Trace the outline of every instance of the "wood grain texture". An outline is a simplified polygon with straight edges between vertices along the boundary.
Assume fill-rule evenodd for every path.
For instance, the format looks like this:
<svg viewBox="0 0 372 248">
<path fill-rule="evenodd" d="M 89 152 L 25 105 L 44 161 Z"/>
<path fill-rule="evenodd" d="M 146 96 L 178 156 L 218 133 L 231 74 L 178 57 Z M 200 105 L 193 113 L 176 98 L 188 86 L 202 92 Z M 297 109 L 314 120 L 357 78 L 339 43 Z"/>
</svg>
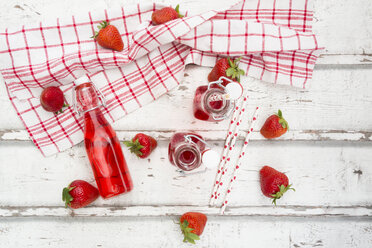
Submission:
<svg viewBox="0 0 372 248">
<path fill-rule="evenodd" d="M 371 130 L 372 116 L 369 111 L 372 107 L 372 98 L 370 80 L 371 70 L 363 68 L 357 69 L 327 69 L 315 71 L 311 86 L 308 91 L 301 89 L 282 86 L 277 86 L 267 83 L 255 81 L 246 87 L 250 92 L 249 97 L 248 110 L 252 113 L 254 106 L 258 105 L 262 107 L 261 116 L 267 116 L 275 112 L 280 108 L 288 122 L 292 131 L 315 130 L 321 130 L 320 133 L 334 130 L 335 133 L 349 131 L 362 132 Z M 211 130 L 222 131 L 227 130 L 227 121 L 218 124 L 205 122 L 196 120 L 192 114 L 192 101 L 195 90 L 199 85 L 204 84 L 210 69 L 194 66 L 188 66 L 183 83 L 178 87 L 154 102 L 130 114 L 113 125 L 116 130 L 134 131 L 141 130 L 163 131 L 184 130 L 198 130 L 202 131 Z M 2 118 L 0 124 L 0 131 L 25 129 L 12 107 L 6 93 L 0 95 L 0 113 L 6 114 L 6 118 Z M 5 92 L 5 85 L 0 83 L 0 92 Z M 258 127 L 265 119 L 259 119 Z M 244 122 L 243 129 L 247 128 L 248 124 Z"/>
<path fill-rule="evenodd" d="M 230 203 L 231 207 L 258 206 L 271 206 L 271 201 L 262 195 L 259 185 L 259 179 L 258 172 L 263 165 L 271 165 L 277 169 L 286 172 L 297 192 L 290 192 L 278 202 L 280 206 L 312 206 L 316 207 L 359 206 L 367 208 L 371 207 L 372 191 L 372 173 L 370 149 L 370 145 L 357 145 L 349 142 L 338 144 L 320 145 L 316 142 L 252 142 L 249 147 L 240 172 Z M 0 187 L 0 205 L 9 207 L 14 206 L 63 206 L 61 199 L 61 190 L 73 180 L 78 178 L 94 183 L 94 179 L 84 148 L 80 145 L 66 152 L 44 159 L 30 142 L 1 142 L 0 147 L 0 164 L 3 165 L 0 181 L 4 187 Z M 101 199 L 95 202 L 92 206 L 152 206 L 187 205 L 207 207 L 212 184 L 215 174 L 215 170 L 211 170 L 201 174 L 185 176 L 168 162 L 168 142 L 162 141 L 149 159 L 141 160 L 124 150 L 125 155 L 134 181 L 134 189 L 131 193 L 105 201 Z M 222 142 L 211 142 L 212 147 L 217 151 L 221 151 Z M 34 195 L 42 189 L 42 194 Z"/>
<path fill-rule="evenodd" d="M 372 141 L 372 133 L 368 131 L 356 131 L 334 130 L 305 130 L 295 131 L 292 130 L 285 135 L 270 142 L 293 141 L 335 141 L 333 142 L 341 141 L 368 142 Z M 169 140 L 176 130 L 165 131 L 143 130 L 140 129 L 135 131 L 131 130 L 115 130 L 120 141 L 128 140 L 135 136 L 139 132 L 147 133 L 157 140 L 165 141 Z M 29 137 L 26 130 L 4 130 L 0 132 L 0 141 L 29 141 Z M 209 141 L 220 141 L 225 139 L 226 135 L 226 131 L 214 130 L 207 131 L 203 130 L 199 130 L 196 132 Z M 251 141 L 267 141 L 260 133 L 259 130 L 252 132 Z M 238 135 L 238 140 L 243 140 L 247 132 L 247 128 L 243 128 Z M 179 129 L 176 131 L 189 131 L 187 130 L 183 130 Z"/>
<path fill-rule="evenodd" d="M 20 207 L 0 207 L 0 217 L 14 217 L 18 218 L 25 217 L 148 217 L 171 216 L 180 216 L 184 213 L 190 211 L 195 211 L 203 213 L 209 216 L 218 216 L 220 212 L 220 208 L 214 207 L 187 205 L 168 205 L 140 206 L 111 206 L 93 207 L 91 206 L 76 210 L 66 208 L 61 206 L 55 207 L 48 206 Z M 224 215 L 227 216 L 245 216 L 262 217 L 266 216 L 275 217 L 322 217 L 326 218 L 333 217 L 371 219 L 372 215 L 372 206 L 349 206 L 345 207 L 335 206 L 261 206 L 256 206 L 228 207 Z"/>
<path fill-rule="evenodd" d="M 228 123 L 213 124 L 197 121 L 192 117 L 191 104 L 195 88 L 204 82 L 210 69 L 193 66 L 186 67 L 184 83 L 155 102 L 127 116 L 113 125 L 122 141 L 129 138 L 139 131 L 144 131 L 154 136 L 160 141 L 159 146 L 149 159 L 139 160 L 124 150 L 135 184 L 133 192 L 107 201 L 100 199 L 87 208 L 72 211 L 64 208 L 61 199 L 61 189 L 74 179 L 85 179 L 94 184 L 92 172 L 82 145 L 45 159 L 29 140 L 26 132 L 9 101 L 2 79 L 0 79 L 0 170 L 0 247 L 191 247 L 183 243 L 178 226 L 174 223 L 183 212 L 194 210 L 208 214 L 208 223 L 198 247 L 346 247 L 368 248 L 372 242 L 372 157 L 371 153 L 372 127 L 372 86 L 371 82 L 372 56 L 372 6 L 369 0 L 351 1 L 332 1 L 312 0 L 315 10 L 314 29 L 325 49 L 318 61 L 309 91 L 262 83 L 255 83 L 248 86 L 251 99 L 249 106 L 252 112 L 254 106 L 260 105 L 263 110 L 260 116 L 267 116 L 281 108 L 291 127 L 289 133 L 275 141 L 264 140 L 256 130 L 253 134 L 248 153 L 234 190 L 227 216 L 219 216 L 219 209 L 208 207 L 208 197 L 215 174 L 213 170 L 197 175 L 185 175 L 170 165 L 167 158 L 167 144 L 171 135 L 177 130 L 197 130 L 220 152 Z M 2 10 L 0 28 L 75 14 L 84 11 L 95 10 L 135 3 L 139 0 L 7 0 L 0 3 Z M 262 165 L 271 165 L 287 174 L 297 191 L 290 192 L 278 201 L 279 205 L 274 208 L 259 190 L 258 172 Z M 198 13 L 207 9 L 225 7 L 227 1 L 217 0 L 160 0 L 174 6 L 180 2 L 182 8 Z M 241 137 L 245 134 L 247 123 L 242 128 Z M 259 127 L 265 119 L 260 119 Z"/>
<path fill-rule="evenodd" d="M 192 247 L 191 245 L 182 243 L 182 237 L 179 227 L 176 223 L 178 217 L 161 217 L 151 218 L 147 217 L 135 218 L 49 218 L 11 219 L 5 218 L 2 222 L 0 229 L 0 242 L 5 247 L 59 247 L 64 248 L 81 247 Z M 207 225 L 196 247 L 233 247 L 237 248 L 244 247 L 287 247 L 294 248 L 327 247 L 347 248 L 354 247 L 369 247 L 372 241 L 372 229 L 369 221 L 362 220 L 354 221 L 342 219 L 329 219 L 325 222 L 323 218 L 296 218 L 240 217 L 209 217 Z"/>
</svg>

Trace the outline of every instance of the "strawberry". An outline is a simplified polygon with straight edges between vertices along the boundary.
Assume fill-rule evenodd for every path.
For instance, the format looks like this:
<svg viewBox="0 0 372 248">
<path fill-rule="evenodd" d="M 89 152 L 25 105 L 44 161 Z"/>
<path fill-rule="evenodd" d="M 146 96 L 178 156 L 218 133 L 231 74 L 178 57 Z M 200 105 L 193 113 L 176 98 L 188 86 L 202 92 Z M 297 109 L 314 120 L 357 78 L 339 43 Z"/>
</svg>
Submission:
<svg viewBox="0 0 372 248">
<path fill-rule="evenodd" d="M 271 117 L 268 117 L 261 129 L 260 132 L 265 138 L 270 139 L 276 138 L 281 136 L 285 133 L 286 133 L 289 128 L 287 121 L 283 118 L 281 110 L 278 110 L 278 113 L 270 116 Z"/>
<path fill-rule="evenodd" d="M 289 185 L 288 178 L 284 173 L 278 171 L 273 168 L 268 166 L 264 166 L 260 171 L 260 177 L 261 189 L 264 195 L 268 197 L 273 199 L 272 203 L 276 205 L 276 200 L 281 198 L 286 191 L 290 189 L 294 191 L 296 190 L 292 188 L 291 189 L 291 185 Z"/>
<path fill-rule="evenodd" d="M 41 106 L 47 111 L 57 113 L 61 112 L 62 114 L 62 108 L 69 106 L 64 103 L 65 100 L 64 95 L 61 89 L 57 87 L 53 86 L 44 89 L 41 94 L 40 99 Z"/>
<path fill-rule="evenodd" d="M 135 137 L 131 140 L 133 141 L 124 141 L 124 144 L 128 147 L 131 152 L 135 154 L 140 158 L 144 158 L 148 157 L 151 153 L 157 146 L 157 141 L 153 138 L 152 137 L 142 133 L 139 133 L 135 135 Z"/>
<path fill-rule="evenodd" d="M 75 209 L 81 208 L 87 206 L 98 198 L 99 194 L 98 189 L 93 186 L 87 182 L 82 180 L 74 180 L 69 186 L 64 188 L 62 194 L 62 200 L 65 201 L 65 206 L 68 207 Z"/>
<path fill-rule="evenodd" d="M 218 60 L 211 72 L 209 73 L 208 77 L 208 81 L 211 82 L 216 81 L 222 76 L 232 79 L 234 81 L 240 82 L 240 76 L 245 74 L 244 70 L 240 69 L 239 70 L 238 64 L 240 60 L 240 58 L 238 58 L 233 61 L 232 62 L 230 58 L 223 58 Z M 225 80 L 222 81 L 224 81 L 223 85 L 226 86 L 229 82 Z"/>
<path fill-rule="evenodd" d="M 199 236 L 202 234 L 207 221 L 207 216 L 201 213 L 195 212 L 188 212 L 184 214 L 183 214 L 180 219 L 180 225 L 183 235 L 184 233 L 184 238 L 183 242 L 189 242 L 195 244 L 195 240 L 200 240 Z"/>
<path fill-rule="evenodd" d="M 98 26 L 99 32 L 96 31 L 94 36 L 91 38 L 94 38 L 98 43 L 101 47 L 112 49 L 121 52 L 123 49 L 124 45 L 120 34 L 117 28 L 109 23 L 110 22 L 102 21 Z"/>
<path fill-rule="evenodd" d="M 152 15 L 152 23 L 155 25 L 163 24 L 169 21 L 183 17 L 184 16 L 179 13 L 179 6 L 178 4 L 174 10 L 172 7 L 166 7 L 159 10 L 154 11 Z"/>
</svg>

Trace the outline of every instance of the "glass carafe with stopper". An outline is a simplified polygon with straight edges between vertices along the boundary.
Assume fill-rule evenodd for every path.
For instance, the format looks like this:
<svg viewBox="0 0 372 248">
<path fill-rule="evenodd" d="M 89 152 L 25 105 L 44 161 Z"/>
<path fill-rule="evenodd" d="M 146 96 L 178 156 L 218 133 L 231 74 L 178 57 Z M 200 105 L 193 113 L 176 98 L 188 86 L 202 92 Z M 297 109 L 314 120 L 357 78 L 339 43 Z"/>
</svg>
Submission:
<svg viewBox="0 0 372 248">
<path fill-rule="evenodd" d="M 206 168 L 212 168 L 217 166 L 219 162 L 219 154 L 214 151 L 210 149 L 203 137 L 197 134 L 190 132 L 176 132 L 171 138 L 169 145 L 168 152 L 169 160 L 171 164 L 177 167 L 183 171 L 189 171 L 194 170 L 200 167 L 203 162 Z"/>
<path fill-rule="evenodd" d="M 207 85 L 200 86 L 196 89 L 194 97 L 193 105 L 193 109 L 194 117 L 200 120 L 212 122 L 216 122 L 221 121 L 227 118 L 231 113 L 235 105 L 235 101 L 242 95 L 243 89 L 241 84 L 224 77 L 222 77 L 217 81 L 211 82 Z M 223 79 L 229 82 L 226 86 L 223 86 Z"/>
<path fill-rule="evenodd" d="M 104 198 L 108 198 L 131 191 L 133 187 L 132 180 L 122 150 L 120 143 L 115 132 L 101 111 L 101 107 L 105 105 L 105 100 L 102 93 L 95 87 L 88 77 L 84 76 L 75 81 L 75 87 L 73 91 L 73 98 L 75 111 L 84 115 L 84 141 L 87 154 L 94 173 L 95 178 L 100 194 Z"/>
</svg>

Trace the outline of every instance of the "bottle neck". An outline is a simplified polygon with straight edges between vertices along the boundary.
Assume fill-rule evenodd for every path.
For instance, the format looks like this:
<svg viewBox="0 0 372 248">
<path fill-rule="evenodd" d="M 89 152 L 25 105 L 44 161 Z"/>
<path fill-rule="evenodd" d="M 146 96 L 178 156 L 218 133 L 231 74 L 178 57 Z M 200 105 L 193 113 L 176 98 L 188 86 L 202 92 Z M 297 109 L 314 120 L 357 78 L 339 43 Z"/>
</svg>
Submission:
<svg viewBox="0 0 372 248">
<path fill-rule="evenodd" d="M 93 83 L 88 82 L 80 85 L 75 88 L 76 100 L 77 108 L 79 112 L 83 112 L 83 113 L 97 109 L 101 106 L 98 96 L 92 84 Z"/>
<path fill-rule="evenodd" d="M 188 171 L 198 168 L 201 164 L 201 152 L 198 146 L 195 144 L 187 142 L 184 142 L 175 148 L 173 155 L 173 160 L 176 166 L 183 170 Z"/>
<path fill-rule="evenodd" d="M 211 88 L 206 91 L 202 101 L 205 111 L 213 115 L 217 116 L 221 116 L 225 115 L 228 111 L 231 103 L 230 100 L 226 100 L 224 97 L 222 100 L 214 100 L 212 99 L 219 96 L 223 96 L 225 94 L 224 90 L 223 90 L 219 88 Z"/>
</svg>

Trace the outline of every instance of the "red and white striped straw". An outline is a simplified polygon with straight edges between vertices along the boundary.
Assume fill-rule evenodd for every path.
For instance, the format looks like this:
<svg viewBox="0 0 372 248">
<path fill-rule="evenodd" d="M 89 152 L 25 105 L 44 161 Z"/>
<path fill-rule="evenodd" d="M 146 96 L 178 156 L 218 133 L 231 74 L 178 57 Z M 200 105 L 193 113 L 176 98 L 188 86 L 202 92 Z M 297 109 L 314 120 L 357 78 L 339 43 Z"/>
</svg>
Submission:
<svg viewBox="0 0 372 248">
<path fill-rule="evenodd" d="M 219 187 L 223 185 L 223 178 L 227 171 L 228 167 L 226 167 L 226 163 L 230 161 L 230 152 L 234 148 L 240 127 L 241 122 L 243 114 L 245 110 L 248 100 L 248 92 L 246 91 L 243 97 L 241 102 L 240 107 L 236 106 L 233 116 L 230 122 L 229 128 L 223 151 L 222 157 L 218 168 L 211 195 L 210 206 L 214 205 L 219 196 L 218 191 Z"/>
<path fill-rule="evenodd" d="M 225 195 L 220 211 L 220 214 L 224 214 L 227 205 L 228 205 L 233 185 L 236 180 L 238 171 L 241 166 L 241 162 L 245 155 L 245 152 L 247 147 L 258 116 L 259 108 L 260 107 L 256 107 L 256 109 L 254 113 L 246 136 L 245 141 L 238 159 L 238 161 L 235 167 L 228 186 Z"/>
</svg>

